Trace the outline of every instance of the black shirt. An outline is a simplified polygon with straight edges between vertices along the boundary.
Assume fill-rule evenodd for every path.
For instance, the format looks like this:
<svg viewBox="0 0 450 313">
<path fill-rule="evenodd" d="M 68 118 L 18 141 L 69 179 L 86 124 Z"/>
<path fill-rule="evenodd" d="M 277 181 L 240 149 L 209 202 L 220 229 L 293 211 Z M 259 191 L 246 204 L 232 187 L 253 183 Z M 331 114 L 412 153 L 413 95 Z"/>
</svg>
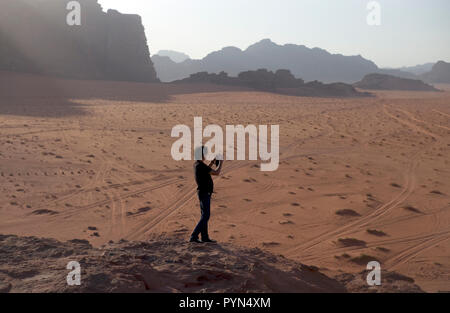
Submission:
<svg viewBox="0 0 450 313">
<path fill-rule="evenodd" d="M 194 163 L 195 179 L 198 186 L 197 190 L 200 192 L 209 193 L 213 193 L 213 187 L 214 189 L 213 181 L 210 174 L 212 169 L 201 161 L 197 161 Z"/>
</svg>

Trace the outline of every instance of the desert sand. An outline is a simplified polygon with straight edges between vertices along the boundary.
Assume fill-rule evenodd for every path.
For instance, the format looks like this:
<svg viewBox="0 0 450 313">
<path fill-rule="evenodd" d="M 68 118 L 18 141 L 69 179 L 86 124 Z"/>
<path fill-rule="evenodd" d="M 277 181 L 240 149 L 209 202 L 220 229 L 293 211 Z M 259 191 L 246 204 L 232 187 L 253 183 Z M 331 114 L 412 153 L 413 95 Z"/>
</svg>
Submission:
<svg viewBox="0 0 450 313">
<path fill-rule="evenodd" d="M 0 73 L 0 234 L 54 238 L 60 240 L 85 239 L 98 248 L 112 241 L 158 240 L 162 236 L 179 240 L 180 244 L 187 239 L 199 216 L 191 161 L 173 161 L 169 152 L 174 139 L 170 135 L 172 127 L 178 124 L 193 125 L 193 116 L 202 116 L 204 124 L 280 124 L 280 166 L 276 172 L 261 172 L 257 161 L 226 161 L 222 175 L 215 180 L 216 192 L 213 197 L 210 235 L 220 243 L 258 249 L 318 268 L 328 276 L 362 272 L 369 260 L 379 260 L 383 271 L 394 271 L 413 279 L 426 292 L 450 291 L 450 86 L 437 85 L 443 92 L 376 91 L 371 98 L 306 98 L 209 85 L 182 85 L 63 80 L 24 74 Z"/>
</svg>

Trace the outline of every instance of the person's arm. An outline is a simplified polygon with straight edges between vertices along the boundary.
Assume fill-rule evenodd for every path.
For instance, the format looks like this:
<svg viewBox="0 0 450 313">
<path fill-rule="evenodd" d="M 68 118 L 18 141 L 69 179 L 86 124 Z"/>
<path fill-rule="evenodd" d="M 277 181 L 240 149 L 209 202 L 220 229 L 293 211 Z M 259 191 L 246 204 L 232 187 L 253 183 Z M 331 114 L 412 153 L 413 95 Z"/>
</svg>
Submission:
<svg viewBox="0 0 450 313">
<path fill-rule="evenodd" d="M 218 161 L 220 162 L 218 168 L 216 169 L 212 169 L 211 167 L 211 171 L 210 174 L 216 176 L 220 175 L 220 174 L 223 164 L 224 161 L 222 160 Z M 211 165 L 215 163 L 215 161 L 214 159 L 211 163 Z"/>
</svg>

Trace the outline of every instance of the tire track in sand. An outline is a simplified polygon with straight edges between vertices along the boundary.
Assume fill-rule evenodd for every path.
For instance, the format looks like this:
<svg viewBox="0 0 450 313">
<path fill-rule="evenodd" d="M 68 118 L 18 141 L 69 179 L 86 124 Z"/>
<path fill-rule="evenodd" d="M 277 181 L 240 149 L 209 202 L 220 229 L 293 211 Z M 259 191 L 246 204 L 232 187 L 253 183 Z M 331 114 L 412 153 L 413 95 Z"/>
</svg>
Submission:
<svg viewBox="0 0 450 313">
<path fill-rule="evenodd" d="M 405 174 L 405 182 L 401 192 L 392 199 L 379 207 L 373 212 L 355 221 L 340 227 L 330 232 L 326 232 L 307 242 L 295 246 L 286 252 L 286 256 L 293 256 L 301 250 L 303 253 L 326 241 L 328 241 L 340 235 L 357 231 L 375 221 L 394 209 L 411 195 L 415 187 L 415 177 L 414 173 L 419 163 L 420 156 L 425 150 L 419 150 L 411 158 Z M 414 130 L 431 137 L 435 140 L 438 136 L 411 123 L 400 119 L 388 112 L 385 105 L 383 105 L 383 111 L 388 117 L 392 118 L 398 122 L 409 127 Z"/>
<path fill-rule="evenodd" d="M 195 198 L 196 193 L 196 189 L 194 185 L 191 185 L 191 189 L 182 194 L 180 199 L 176 200 L 171 204 L 162 210 L 154 217 L 149 220 L 143 222 L 135 229 L 128 234 L 125 238 L 132 240 L 139 238 L 149 232 L 166 219 L 170 217 L 190 201 Z M 280 162 L 301 156 L 305 156 L 309 154 L 293 154 L 292 153 L 292 148 L 300 144 L 298 142 L 294 142 L 279 150 L 284 150 L 289 152 L 287 156 L 280 155 Z M 253 162 L 241 162 L 243 163 L 234 162 L 224 168 L 223 173 L 226 174 L 233 171 L 248 166 L 256 165 L 259 161 Z M 327 122 L 328 131 L 323 131 L 313 138 L 324 136 L 334 132 L 334 130 Z M 238 144 L 234 146 L 236 151 Z M 336 149 L 331 150 L 335 151 Z"/>
<path fill-rule="evenodd" d="M 405 248 L 404 251 L 417 247 L 419 245 L 429 241 L 434 240 L 439 237 L 446 236 L 450 236 L 450 230 L 446 230 L 444 231 L 418 235 L 408 236 L 399 238 L 389 239 L 380 240 L 371 242 L 363 246 L 346 246 L 338 247 L 331 249 L 319 254 L 313 254 L 302 257 L 302 261 L 313 261 L 327 258 L 332 255 L 349 252 L 350 251 L 358 251 L 379 246 L 388 247 L 392 245 L 399 244 L 415 244 L 411 247 Z M 393 256 L 392 259 L 396 256 Z"/>
<path fill-rule="evenodd" d="M 440 234 L 437 234 L 417 245 L 406 248 L 384 262 L 386 267 L 391 270 L 396 268 L 399 266 L 404 264 L 418 255 L 434 247 L 440 243 L 444 242 L 450 239 L 450 230 Z"/>
</svg>

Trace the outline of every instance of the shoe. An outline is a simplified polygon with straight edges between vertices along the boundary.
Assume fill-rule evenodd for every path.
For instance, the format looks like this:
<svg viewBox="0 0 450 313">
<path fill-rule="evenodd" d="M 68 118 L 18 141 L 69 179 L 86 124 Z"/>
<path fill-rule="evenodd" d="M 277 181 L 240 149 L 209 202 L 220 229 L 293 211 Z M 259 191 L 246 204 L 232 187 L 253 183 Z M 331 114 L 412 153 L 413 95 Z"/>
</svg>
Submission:
<svg viewBox="0 0 450 313">
<path fill-rule="evenodd" d="M 209 238 L 205 239 L 202 239 L 202 242 L 205 243 L 217 243 L 217 241 L 209 239 Z"/>
<path fill-rule="evenodd" d="M 190 238 L 189 242 L 192 243 L 204 243 L 201 241 L 197 238 Z"/>
</svg>

